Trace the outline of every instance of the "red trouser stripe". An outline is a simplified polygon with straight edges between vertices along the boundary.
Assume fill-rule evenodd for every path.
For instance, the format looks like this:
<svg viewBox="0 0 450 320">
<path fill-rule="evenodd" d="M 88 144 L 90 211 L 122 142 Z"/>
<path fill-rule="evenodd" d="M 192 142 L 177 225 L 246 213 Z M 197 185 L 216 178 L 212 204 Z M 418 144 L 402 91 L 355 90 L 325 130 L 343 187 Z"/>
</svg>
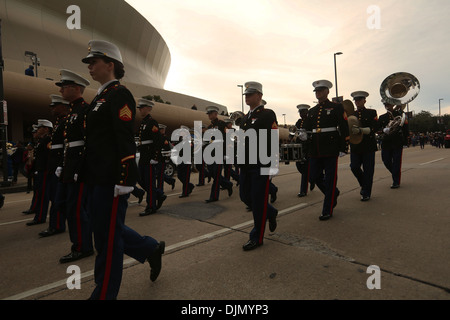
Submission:
<svg viewBox="0 0 450 320">
<path fill-rule="evenodd" d="M 335 201 L 336 185 L 337 179 L 338 161 L 338 157 L 336 157 L 336 162 L 335 173 L 333 181 L 333 184 L 332 189 L 333 187 L 332 196 L 330 210 L 330 214 L 331 216 L 333 212 L 333 208 Z"/>
<path fill-rule="evenodd" d="M 149 201 L 148 205 L 153 209 L 153 181 L 152 177 L 153 169 L 151 163 L 149 166 L 149 182 L 148 187 Z"/>
<path fill-rule="evenodd" d="M 43 208 L 44 201 L 44 197 L 46 193 L 46 188 L 47 176 L 47 172 L 44 172 L 44 177 L 42 189 L 42 193 L 40 207 L 39 217 L 38 221 L 40 221 L 42 220 Z"/>
<path fill-rule="evenodd" d="M 105 300 L 107 291 L 108 285 L 110 278 L 112 263 L 112 259 L 114 246 L 114 242 L 116 222 L 118 205 L 119 199 L 119 195 L 118 197 L 114 197 L 111 215 L 110 225 L 107 246 L 107 253 L 105 269 L 104 277 L 101 291 L 100 300 Z"/>
<path fill-rule="evenodd" d="M 186 174 L 186 178 L 184 188 L 185 186 L 184 195 L 188 195 L 189 180 L 190 174 L 190 166 L 192 165 L 188 164 L 187 165 Z"/>
<path fill-rule="evenodd" d="M 81 252 L 82 250 L 82 239 L 81 220 L 81 209 L 82 197 L 83 193 L 84 183 L 80 183 L 80 185 L 77 203 L 76 213 L 77 233 L 78 246 L 77 250 Z"/>
<path fill-rule="evenodd" d="M 270 181 L 269 176 L 267 176 L 266 188 L 265 189 L 264 200 L 263 213 L 262 217 L 260 234 L 259 243 L 262 243 L 264 235 L 265 228 L 267 216 L 267 212 L 268 200 L 269 191 Z"/>
<path fill-rule="evenodd" d="M 221 169 L 221 165 L 217 164 L 217 169 L 216 180 L 216 184 L 214 194 L 214 199 L 218 199 L 218 192 L 220 183 L 219 176 L 220 178 Z"/>
</svg>

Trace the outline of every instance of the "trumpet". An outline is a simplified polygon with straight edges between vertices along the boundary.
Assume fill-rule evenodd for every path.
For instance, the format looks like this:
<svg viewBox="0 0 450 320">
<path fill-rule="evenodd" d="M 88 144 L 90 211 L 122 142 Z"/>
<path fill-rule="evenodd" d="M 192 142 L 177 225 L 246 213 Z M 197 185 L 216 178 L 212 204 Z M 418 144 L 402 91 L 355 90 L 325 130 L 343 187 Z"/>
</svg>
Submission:
<svg viewBox="0 0 450 320">
<path fill-rule="evenodd" d="M 295 126 L 290 126 L 289 129 L 289 133 L 291 137 L 292 140 L 300 139 L 301 142 L 307 141 L 308 137 L 307 133 L 305 129 L 300 129 Z"/>
<path fill-rule="evenodd" d="M 244 120 L 245 114 L 242 112 L 240 111 L 236 111 L 232 113 L 231 114 L 229 118 L 233 123 L 234 125 L 239 126 L 241 125 L 243 118 Z"/>
</svg>

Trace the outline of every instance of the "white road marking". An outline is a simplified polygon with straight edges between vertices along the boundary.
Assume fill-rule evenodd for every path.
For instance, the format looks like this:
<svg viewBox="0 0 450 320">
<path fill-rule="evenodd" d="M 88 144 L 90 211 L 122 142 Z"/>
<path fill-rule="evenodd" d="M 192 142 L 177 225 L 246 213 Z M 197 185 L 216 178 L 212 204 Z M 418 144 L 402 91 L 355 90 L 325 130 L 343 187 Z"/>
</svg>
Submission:
<svg viewBox="0 0 450 320">
<path fill-rule="evenodd" d="M 442 158 L 434 160 L 428 162 L 422 163 L 419 165 L 421 166 L 429 164 L 440 161 L 445 159 L 446 158 Z"/>
<path fill-rule="evenodd" d="M 239 230 L 246 227 L 253 225 L 253 219 L 248 221 L 231 227 L 227 227 L 204 235 L 181 242 L 175 244 L 167 247 L 165 251 L 167 253 L 176 250 L 185 246 L 191 245 L 195 243 L 214 238 L 225 233 L 235 230 Z M 19 300 L 27 298 L 31 296 L 39 294 L 46 291 L 54 289 L 58 287 L 63 286 L 67 284 L 67 279 L 63 279 L 49 284 L 26 291 L 3 299 L 1 300 Z M 279 211 L 278 217 L 289 213 L 296 210 L 301 209 L 309 205 L 306 203 L 302 203 Z M 125 266 L 139 262 L 132 258 L 127 258 L 129 259 L 124 260 L 123 265 Z M 94 270 L 90 270 L 80 275 L 81 279 L 94 275 Z"/>
</svg>

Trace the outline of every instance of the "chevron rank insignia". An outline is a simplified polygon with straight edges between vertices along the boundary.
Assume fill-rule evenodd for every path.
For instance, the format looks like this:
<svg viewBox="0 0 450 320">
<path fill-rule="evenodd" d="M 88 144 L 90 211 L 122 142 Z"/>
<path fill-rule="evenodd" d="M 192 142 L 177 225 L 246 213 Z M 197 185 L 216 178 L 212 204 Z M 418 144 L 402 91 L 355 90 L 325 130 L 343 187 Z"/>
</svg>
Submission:
<svg viewBox="0 0 450 320">
<path fill-rule="evenodd" d="M 119 118 L 123 121 L 131 121 L 132 119 L 132 113 L 130 109 L 127 104 L 119 110 Z"/>
</svg>

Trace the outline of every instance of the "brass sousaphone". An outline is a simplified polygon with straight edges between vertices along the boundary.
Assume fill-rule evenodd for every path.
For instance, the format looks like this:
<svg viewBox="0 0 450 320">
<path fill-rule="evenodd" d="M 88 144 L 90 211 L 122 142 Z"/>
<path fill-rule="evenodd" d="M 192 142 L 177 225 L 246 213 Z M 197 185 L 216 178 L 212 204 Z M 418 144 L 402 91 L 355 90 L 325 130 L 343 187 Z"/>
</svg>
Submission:
<svg viewBox="0 0 450 320">
<path fill-rule="evenodd" d="M 382 102 L 397 106 L 403 110 L 404 110 L 407 104 L 416 98 L 420 91 L 420 84 L 418 80 L 414 75 L 404 72 L 398 72 L 387 77 L 382 83 L 380 87 L 380 93 L 382 98 Z M 396 132 L 402 127 L 406 119 L 405 112 L 401 116 L 397 116 L 392 120 L 391 120 L 387 126 L 390 129 L 389 134 Z"/>
<path fill-rule="evenodd" d="M 354 105 L 352 101 L 347 99 L 342 102 L 342 104 L 347 115 L 350 137 L 350 143 L 353 144 L 360 144 L 363 139 L 363 133 L 361 132 L 357 134 L 353 134 L 352 130 L 353 126 L 354 126 L 360 127 L 361 125 L 359 119 L 354 115 L 355 113 L 355 109 Z"/>
</svg>

